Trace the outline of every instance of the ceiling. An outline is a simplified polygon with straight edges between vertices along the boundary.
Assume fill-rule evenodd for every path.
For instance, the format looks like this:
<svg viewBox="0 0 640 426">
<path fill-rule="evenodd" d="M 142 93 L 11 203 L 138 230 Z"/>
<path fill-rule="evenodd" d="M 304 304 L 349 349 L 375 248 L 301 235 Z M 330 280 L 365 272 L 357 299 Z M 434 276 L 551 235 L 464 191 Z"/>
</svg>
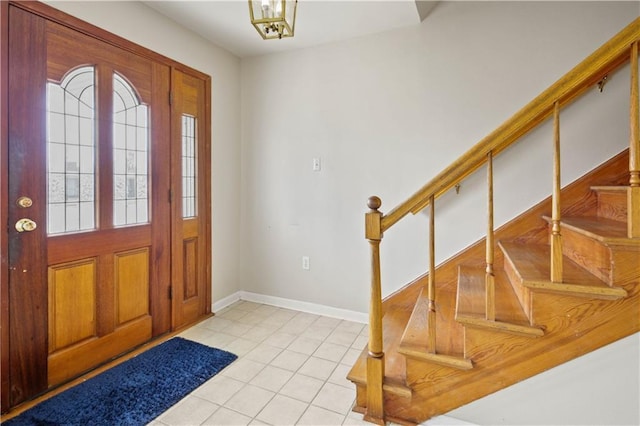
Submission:
<svg viewBox="0 0 640 426">
<path fill-rule="evenodd" d="M 298 49 L 390 30 L 396 28 L 419 24 L 436 5 L 437 1 L 409 0 L 298 0 L 295 37 L 278 40 L 263 40 L 250 22 L 248 4 L 247 0 L 181 0 L 159 1 L 147 0 L 145 4 L 178 23 L 241 58 Z"/>
</svg>

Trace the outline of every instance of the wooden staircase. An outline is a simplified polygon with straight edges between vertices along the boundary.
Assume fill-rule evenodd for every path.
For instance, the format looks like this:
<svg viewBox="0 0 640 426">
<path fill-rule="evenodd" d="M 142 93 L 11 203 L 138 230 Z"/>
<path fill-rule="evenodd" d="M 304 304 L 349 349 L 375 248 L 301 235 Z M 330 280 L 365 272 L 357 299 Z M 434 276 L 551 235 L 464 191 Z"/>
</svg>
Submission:
<svg viewBox="0 0 640 426">
<path fill-rule="evenodd" d="M 485 288 L 484 241 L 480 241 L 438 267 L 436 334 L 436 352 L 431 354 L 426 348 L 428 299 L 424 290 L 427 276 L 420 278 L 384 301 L 383 329 L 386 365 L 384 406 L 387 420 L 403 423 L 419 423 L 433 416 L 444 413 L 565 362 L 640 331 L 640 239 L 626 238 L 626 193 L 619 184 L 627 178 L 628 149 L 562 191 L 563 199 L 568 200 L 562 225 L 574 233 L 565 247 L 564 260 L 565 281 L 559 284 L 549 281 L 548 213 L 552 202 L 549 198 L 496 231 L 500 251 L 496 259 L 496 320 L 485 320 Z M 356 411 L 364 412 L 366 405 L 366 365 L 367 353 L 365 349 L 348 376 L 357 388 Z"/>
<path fill-rule="evenodd" d="M 379 246 L 383 233 L 409 211 L 414 213 L 434 203 L 436 196 L 453 186 L 477 167 L 478 160 L 459 160 L 438 176 L 448 176 L 446 185 L 434 180 L 400 207 L 385 215 L 378 211 L 380 200 L 372 196 L 366 218 L 366 232 L 372 248 L 372 294 L 369 344 L 347 376 L 356 386 L 357 394 L 354 410 L 363 413 L 366 420 L 377 423 L 392 422 L 415 425 L 640 331 L 640 227 L 639 200 L 640 172 L 637 57 L 640 18 L 623 31 L 632 29 L 634 42 L 629 54 L 632 65 L 631 140 L 629 148 L 560 191 L 559 182 L 559 137 L 556 131 L 557 173 L 553 195 L 500 228 L 493 231 L 492 158 L 501 142 L 499 136 L 483 140 L 466 155 L 472 155 L 488 143 L 489 224 L 487 238 L 472 245 L 436 268 L 431 253 L 431 266 L 426 274 L 384 300 L 380 300 Z M 558 126 L 559 100 L 553 100 L 556 130 Z M 434 211 L 432 207 L 430 218 L 432 228 Z"/>
</svg>

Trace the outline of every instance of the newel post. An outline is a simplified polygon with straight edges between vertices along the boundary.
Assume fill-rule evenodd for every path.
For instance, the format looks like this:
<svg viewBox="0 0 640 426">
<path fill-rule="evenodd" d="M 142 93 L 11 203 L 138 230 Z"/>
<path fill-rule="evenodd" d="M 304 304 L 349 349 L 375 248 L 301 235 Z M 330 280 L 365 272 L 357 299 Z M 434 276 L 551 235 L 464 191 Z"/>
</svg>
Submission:
<svg viewBox="0 0 640 426">
<path fill-rule="evenodd" d="M 368 199 L 367 204 L 370 210 L 365 215 L 365 235 L 371 246 L 371 292 L 369 316 L 369 336 L 367 366 L 367 407 L 364 418 L 368 421 L 384 425 L 384 405 L 383 386 L 385 371 L 383 345 L 382 322 L 382 303 L 379 247 L 383 235 L 382 230 L 382 213 L 378 210 L 381 206 L 380 198 L 373 196 Z"/>
</svg>

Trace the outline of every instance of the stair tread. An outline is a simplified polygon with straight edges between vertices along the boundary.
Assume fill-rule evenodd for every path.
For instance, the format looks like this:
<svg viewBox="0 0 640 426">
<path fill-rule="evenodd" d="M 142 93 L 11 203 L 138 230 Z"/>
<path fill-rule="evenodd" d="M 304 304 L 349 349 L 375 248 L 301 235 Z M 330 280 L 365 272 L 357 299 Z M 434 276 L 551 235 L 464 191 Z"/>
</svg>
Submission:
<svg viewBox="0 0 640 426">
<path fill-rule="evenodd" d="M 495 322 L 502 323 L 504 327 L 499 327 L 499 324 L 494 324 L 494 328 L 508 330 L 508 325 L 516 325 L 513 329 L 533 335 L 542 335 L 542 331 L 535 327 L 531 327 L 527 316 L 521 306 L 505 272 L 500 268 L 494 271 L 495 278 L 496 316 Z M 462 266 L 459 269 L 459 280 L 457 310 L 456 318 L 460 321 L 467 319 L 484 320 L 486 311 L 485 302 L 486 287 L 485 282 L 485 272 L 482 268 Z"/>
<path fill-rule="evenodd" d="M 592 191 L 609 192 L 627 192 L 627 191 L 629 187 L 620 185 L 621 186 L 591 186 Z"/>
<path fill-rule="evenodd" d="M 459 355 L 453 355 L 433 353 L 428 352 L 423 345 L 416 346 L 403 343 L 399 347 L 398 351 L 408 357 L 425 361 L 461 370 L 468 370 L 473 368 L 473 364 L 471 360 Z"/>
<path fill-rule="evenodd" d="M 606 283 L 582 268 L 567 257 L 563 255 L 563 275 L 564 279 L 562 283 L 551 282 L 549 277 L 550 265 L 550 246 L 538 244 L 528 244 L 500 241 L 499 244 L 508 260 L 513 264 L 520 278 L 525 286 L 563 292 L 571 293 L 600 295 L 604 297 L 623 297 L 627 294 L 624 289 L 617 287 L 610 287 Z"/>
<path fill-rule="evenodd" d="M 568 227 L 577 232 L 581 233 L 605 244 L 610 244 L 630 246 L 640 246 L 640 239 L 629 239 L 627 236 L 627 224 L 623 222 L 601 217 L 583 216 L 585 217 L 565 217 L 560 220 L 562 226 Z M 550 222 L 551 218 L 544 215 L 544 219 Z"/>
<path fill-rule="evenodd" d="M 361 352 L 358 358 L 347 375 L 347 379 L 353 382 L 358 383 L 366 383 L 366 359 L 368 351 L 366 346 Z"/>
</svg>

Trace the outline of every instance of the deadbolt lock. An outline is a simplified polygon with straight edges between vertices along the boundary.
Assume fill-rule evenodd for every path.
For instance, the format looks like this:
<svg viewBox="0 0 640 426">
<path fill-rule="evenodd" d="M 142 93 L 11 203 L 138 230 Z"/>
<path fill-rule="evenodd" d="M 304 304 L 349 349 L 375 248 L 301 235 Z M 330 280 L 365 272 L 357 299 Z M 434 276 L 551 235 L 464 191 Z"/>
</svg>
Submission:
<svg viewBox="0 0 640 426">
<path fill-rule="evenodd" d="M 21 196 L 16 202 L 17 205 L 22 208 L 28 208 L 32 206 L 33 202 L 31 198 L 25 196 Z"/>
<path fill-rule="evenodd" d="M 27 218 L 23 218 L 21 219 L 20 219 L 16 222 L 15 227 L 18 232 L 30 232 L 36 229 L 37 227 L 37 223 L 32 220 Z"/>
</svg>

